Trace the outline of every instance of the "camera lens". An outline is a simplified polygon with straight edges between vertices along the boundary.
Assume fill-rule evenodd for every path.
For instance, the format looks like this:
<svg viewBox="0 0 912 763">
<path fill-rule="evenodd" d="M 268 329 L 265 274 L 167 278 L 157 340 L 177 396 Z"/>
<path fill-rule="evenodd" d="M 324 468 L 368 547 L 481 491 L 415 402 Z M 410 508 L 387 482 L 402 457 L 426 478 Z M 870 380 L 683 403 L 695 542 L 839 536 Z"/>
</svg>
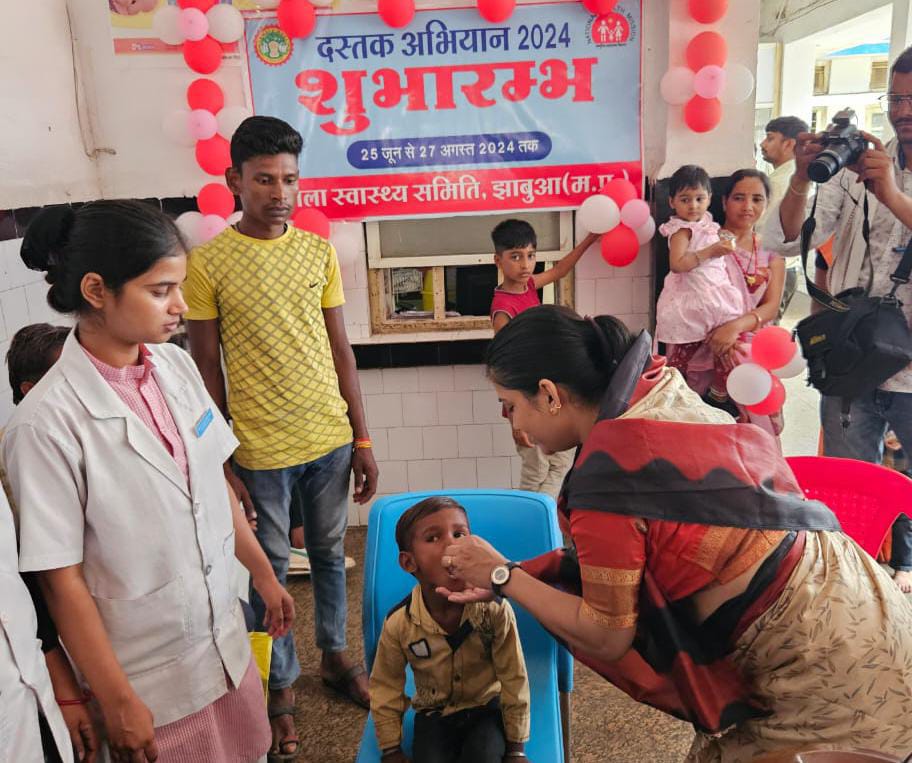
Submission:
<svg viewBox="0 0 912 763">
<path fill-rule="evenodd" d="M 809 177 L 813 182 L 820 183 L 824 183 L 830 180 L 843 166 L 839 156 L 830 151 L 824 151 L 815 158 L 809 165 L 807 171 Z"/>
</svg>

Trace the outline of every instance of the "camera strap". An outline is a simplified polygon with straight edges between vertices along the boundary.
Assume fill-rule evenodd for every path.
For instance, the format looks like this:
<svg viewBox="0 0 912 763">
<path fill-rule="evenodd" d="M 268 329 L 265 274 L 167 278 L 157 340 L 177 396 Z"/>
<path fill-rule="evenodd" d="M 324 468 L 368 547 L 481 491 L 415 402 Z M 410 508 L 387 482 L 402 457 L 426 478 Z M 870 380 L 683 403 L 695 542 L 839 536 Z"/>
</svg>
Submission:
<svg viewBox="0 0 912 763">
<path fill-rule="evenodd" d="M 838 312 L 847 312 L 850 307 L 836 297 L 821 289 L 811 281 L 807 274 L 807 261 L 810 249 L 810 243 L 816 228 L 816 211 L 818 196 L 815 194 L 810 213 L 802 225 L 800 237 L 800 248 L 803 270 L 809 295 L 819 303 L 831 310 Z M 912 272 L 912 240 L 911 238 L 891 278 L 894 285 L 887 299 L 895 299 L 895 293 L 899 285 L 909 283 Z M 870 227 L 868 195 L 866 190 L 863 196 L 863 214 L 862 235 L 866 244 L 865 259 L 873 272 L 873 265 L 870 255 Z"/>
</svg>

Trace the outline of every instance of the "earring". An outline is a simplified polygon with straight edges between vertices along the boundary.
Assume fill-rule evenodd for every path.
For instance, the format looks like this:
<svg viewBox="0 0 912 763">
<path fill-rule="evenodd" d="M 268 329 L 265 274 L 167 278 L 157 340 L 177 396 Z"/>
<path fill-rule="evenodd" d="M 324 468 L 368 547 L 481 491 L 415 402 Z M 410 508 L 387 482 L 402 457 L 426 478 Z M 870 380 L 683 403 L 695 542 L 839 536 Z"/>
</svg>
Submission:
<svg viewBox="0 0 912 763">
<path fill-rule="evenodd" d="M 553 406 L 550 409 L 550 414 L 553 415 L 557 415 L 561 409 L 562 408 L 562 404 L 558 402 Z"/>
</svg>

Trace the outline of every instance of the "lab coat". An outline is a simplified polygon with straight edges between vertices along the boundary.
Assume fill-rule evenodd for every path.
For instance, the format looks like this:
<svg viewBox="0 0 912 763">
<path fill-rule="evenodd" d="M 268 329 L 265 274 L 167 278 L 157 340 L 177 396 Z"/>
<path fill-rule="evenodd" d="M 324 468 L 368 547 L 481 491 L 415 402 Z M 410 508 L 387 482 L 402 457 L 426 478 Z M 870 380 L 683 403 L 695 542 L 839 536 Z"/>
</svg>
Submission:
<svg viewBox="0 0 912 763">
<path fill-rule="evenodd" d="M 153 371 L 185 445 L 189 466 L 190 484 L 159 438 L 129 409 L 93 366 L 72 332 L 66 341 L 59 360 L 16 409 L 1 443 L 20 525 L 20 570 L 44 570 L 82 563 L 83 573 L 117 657 L 135 691 L 152 712 L 155 727 L 171 723 L 206 707 L 229 691 L 225 673 L 238 687 L 250 662 L 250 648 L 232 576 L 235 534 L 222 466 L 238 443 L 208 394 L 190 355 L 170 344 L 150 346 Z"/>
<path fill-rule="evenodd" d="M 0 488 L 0 763 L 40 763 L 44 760 L 39 724 L 39 712 L 44 714 L 64 763 L 73 762 L 72 747 L 68 731 L 55 699 L 40 642 L 37 638 L 37 619 L 29 592 L 18 571 L 16 539 L 13 518 L 4 491 Z"/>
</svg>

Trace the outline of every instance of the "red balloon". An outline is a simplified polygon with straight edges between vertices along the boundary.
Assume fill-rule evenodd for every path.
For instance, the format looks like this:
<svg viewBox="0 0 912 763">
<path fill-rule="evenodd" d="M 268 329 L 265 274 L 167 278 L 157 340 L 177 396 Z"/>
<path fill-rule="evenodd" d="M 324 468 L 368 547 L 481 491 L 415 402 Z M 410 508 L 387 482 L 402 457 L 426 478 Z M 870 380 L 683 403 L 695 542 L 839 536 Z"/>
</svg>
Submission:
<svg viewBox="0 0 912 763">
<path fill-rule="evenodd" d="M 229 142 L 219 134 L 209 139 L 198 141 L 195 150 L 196 160 L 203 171 L 211 175 L 222 176 L 231 165 L 230 148 Z"/>
<path fill-rule="evenodd" d="M 323 238 L 328 240 L 330 236 L 330 221 L 324 213 L 316 209 L 307 207 L 301 207 L 294 212 L 292 216 L 292 222 L 295 227 L 301 230 L 311 232 Z"/>
<path fill-rule="evenodd" d="M 597 15 L 605 15 L 612 12 L 617 4 L 618 0 L 583 0 L 583 3 L 586 9 L 591 13 Z"/>
<path fill-rule="evenodd" d="M 408 25 L 414 17 L 415 13 L 415 5 L 414 0 L 378 0 L 378 12 L 382 20 L 389 26 L 395 28 L 402 28 Z"/>
<path fill-rule="evenodd" d="M 639 195 L 635 185 L 625 178 L 614 178 L 602 187 L 600 194 L 607 196 L 613 200 L 617 205 L 620 210 L 627 202 L 638 198 Z"/>
<path fill-rule="evenodd" d="M 788 330 L 778 326 L 767 326 L 756 333 L 751 344 L 751 353 L 753 361 L 767 370 L 772 370 L 781 368 L 789 363 L 794 357 L 797 346 Z"/>
<path fill-rule="evenodd" d="M 198 41 L 186 40 L 183 44 L 183 53 L 185 61 L 192 70 L 201 74 L 210 74 L 217 70 L 221 63 L 223 50 L 219 42 L 209 35 Z"/>
<path fill-rule="evenodd" d="M 216 0 L 178 0 L 178 6 L 183 9 L 192 8 L 198 9 L 205 14 L 212 6 L 216 4 Z"/>
<path fill-rule="evenodd" d="M 771 415 L 777 412 L 782 408 L 786 396 L 785 389 L 780 379 L 772 374 L 772 385 L 771 390 L 767 397 L 759 403 L 750 406 L 746 406 L 747 410 L 758 415 Z"/>
<path fill-rule="evenodd" d="M 728 0 L 689 0 L 689 8 L 692 18 L 698 22 L 704 24 L 709 24 L 717 22 L 726 14 L 728 7 Z"/>
<path fill-rule="evenodd" d="M 721 122 L 722 112 L 721 102 L 717 98 L 705 99 L 699 96 L 694 96 L 684 107 L 684 120 L 688 127 L 695 132 L 704 133 L 712 130 Z"/>
<path fill-rule="evenodd" d="M 499 23 L 508 19 L 512 14 L 516 5 L 516 0 L 478 0 L 478 9 L 481 16 L 490 23 Z"/>
<path fill-rule="evenodd" d="M 688 67 L 696 72 L 708 65 L 724 66 L 727 59 L 727 44 L 721 35 L 713 31 L 706 31 L 697 35 L 691 40 L 686 49 L 686 59 Z"/>
<path fill-rule="evenodd" d="M 216 215 L 223 218 L 230 216 L 235 211 L 235 199 L 233 194 L 226 186 L 219 183 L 209 183 L 201 188 L 197 198 L 197 206 L 202 215 Z"/>
<path fill-rule="evenodd" d="M 281 0 L 277 10 L 277 17 L 280 28 L 292 38 L 305 38 L 310 35 L 314 28 L 316 21 L 315 8 L 306 0 Z"/>
<path fill-rule="evenodd" d="M 187 90 L 187 103 L 191 110 L 202 109 L 216 113 L 224 107 L 224 95 L 219 85 L 212 80 L 204 78 L 198 78 L 191 83 Z"/>
<path fill-rule="evenodd" d="M 609 264 L 618 267 L 624 267 L 632 263 L 636 258 L 640 245 L 635 232 L 627 226 L 622 223 L 601 236 L 601 251 L 603 259 Z"/>
</svg>

